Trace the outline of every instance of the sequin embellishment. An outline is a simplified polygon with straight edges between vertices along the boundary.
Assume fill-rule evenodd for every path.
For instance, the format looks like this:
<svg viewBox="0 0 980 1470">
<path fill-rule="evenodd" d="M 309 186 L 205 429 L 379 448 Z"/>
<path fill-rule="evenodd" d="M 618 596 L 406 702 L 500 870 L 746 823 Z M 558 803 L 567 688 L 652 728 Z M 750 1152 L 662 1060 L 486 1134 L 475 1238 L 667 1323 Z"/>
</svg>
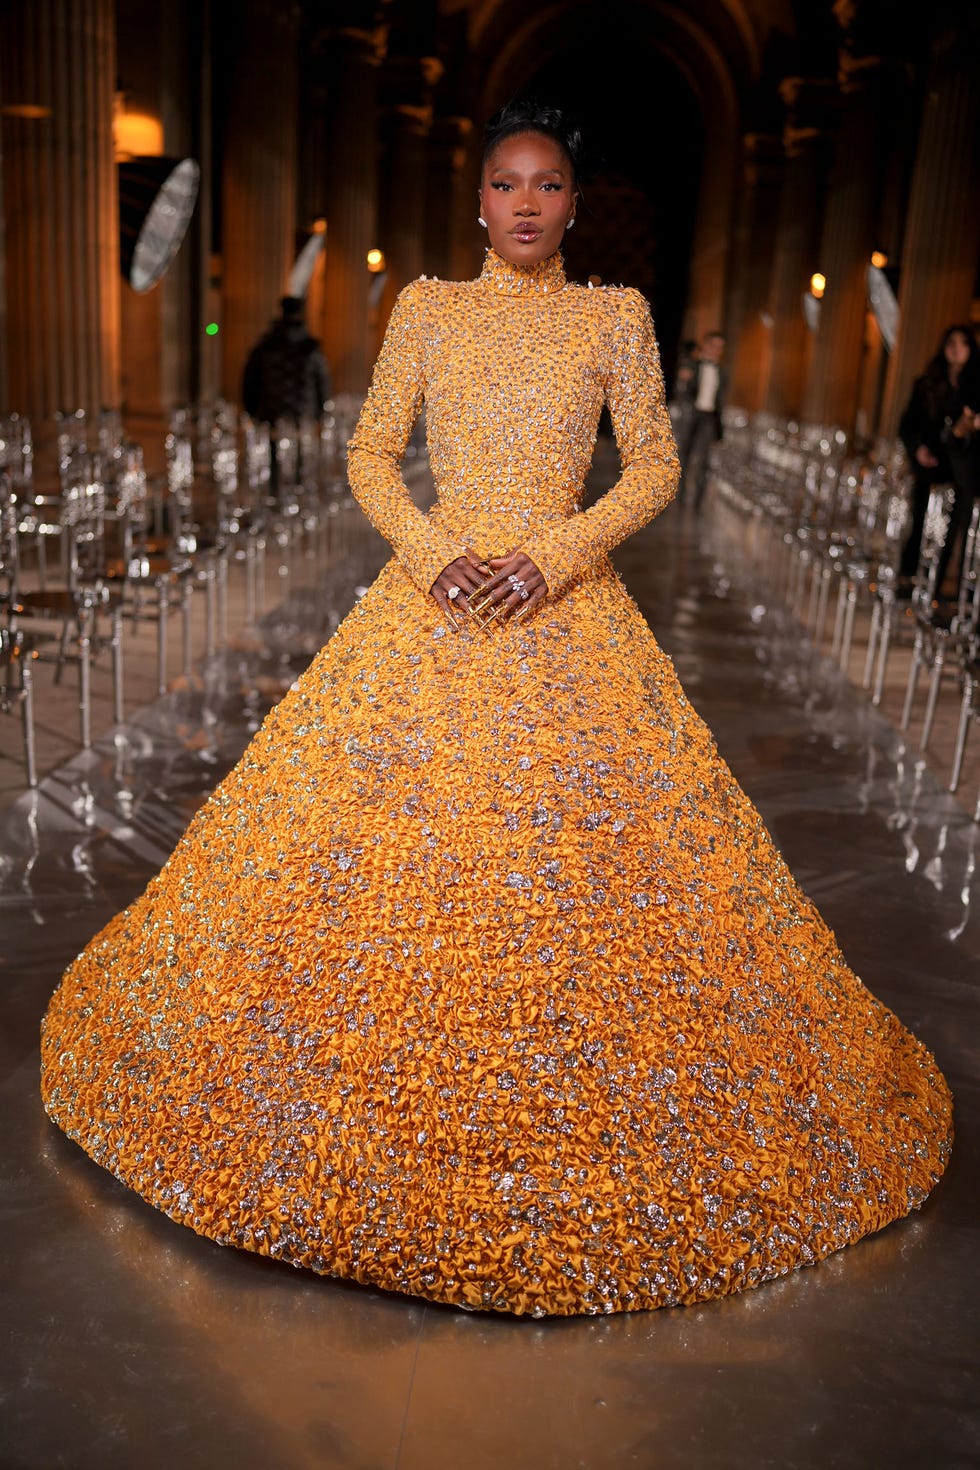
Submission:
<svg viewBox="0 0 980 1470">
<path fill-rule="evenodd" d="M 198 814 L 147 892 L 107 926 L 70 968 L 50 1007 L 43 1034 L 43 1095 L 50 1116 L 89 1153 L 160 1209 L 206 1236 L 320 1271 L 467 1307 L 543 1315 L 628 1310 L 704 1300 L 810 1263 L 920 1205 L 946 1165 L 951 1135 L 949 1091 L 929 1052 L 858 982 L 720 757 L 651 632 L 614 573 L 606 553 L 668 503 L 678 471 L 649 309 L 635 290 L 570 285 L 558 256 L 526 272 L 491 253 L 475 282 L 418 281 L 400 293 L 350 451 L 351 487 L 396 554 Z M 484 634 L 448 632 L 426 589 L 466 543 L 487 556 L 524 546 L 544 571 L 550 595 L 531 620 Z M 609 403 L 624 466 L 617 486 L 584 512 L 581 495 L 603 400 Z M 413 505 L 397 467 L 423 402 L 439 502 L 427 515 Z"/>
</svg>

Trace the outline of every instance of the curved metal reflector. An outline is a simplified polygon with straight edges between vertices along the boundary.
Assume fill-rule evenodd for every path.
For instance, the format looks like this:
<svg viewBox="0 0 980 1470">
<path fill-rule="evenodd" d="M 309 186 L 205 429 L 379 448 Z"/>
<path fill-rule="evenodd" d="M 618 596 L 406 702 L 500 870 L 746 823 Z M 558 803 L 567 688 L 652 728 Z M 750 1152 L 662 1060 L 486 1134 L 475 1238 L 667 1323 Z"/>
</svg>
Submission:
<svg viewBox="0 0 980 1470">
<path fill-rule="evenodd" d="M 189 158 L 141 157 L 119 164 L 119 183 L 122 274 L 136 293 L 146 293 L 162 278 L 180 247 L 192 216 L 199 190 L 200 168 L 196 161 Z"/>
</svg>

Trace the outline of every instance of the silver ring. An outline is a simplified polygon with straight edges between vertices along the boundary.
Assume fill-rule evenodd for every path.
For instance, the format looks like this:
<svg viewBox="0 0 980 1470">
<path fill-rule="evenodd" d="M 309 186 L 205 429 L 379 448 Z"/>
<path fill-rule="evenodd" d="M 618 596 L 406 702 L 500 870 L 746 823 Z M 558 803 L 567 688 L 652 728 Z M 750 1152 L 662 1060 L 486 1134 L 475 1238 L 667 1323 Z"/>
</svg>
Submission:
<svg viewBox="0 0 980 1470">
<path fill-rule="evenodd" d="M 520 590 L 520 596 L 523 600 L 527 600 L 530 595 L 526 588 L 522 586 Z"/>
<path fill-rule="evenodd" d="M 515 586 L 519 584 L 519 579 L 516 574 L 508 574 L 508 581 Z"/>
<path fill-rule="evenodd" d="M 452 601 L 459 597 L 461 593 L 461 588 L 458 586 L 451 586 L 447 592 L 447 598 Z"/>
</svg>

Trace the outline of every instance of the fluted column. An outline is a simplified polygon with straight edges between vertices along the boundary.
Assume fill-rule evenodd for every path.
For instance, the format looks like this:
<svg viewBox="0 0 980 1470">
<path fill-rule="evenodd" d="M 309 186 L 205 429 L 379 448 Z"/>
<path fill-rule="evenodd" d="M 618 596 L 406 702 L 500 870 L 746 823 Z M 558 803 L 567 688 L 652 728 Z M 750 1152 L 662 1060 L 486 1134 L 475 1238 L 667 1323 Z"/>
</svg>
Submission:
<svg viewBox="0 0 980 1470">
<path fill-rule="evenodd" d="M 830 82 L 816 82 L 794 77 L 785 79 L 780 90 L 789 112 L 782 140 L 787 160 L 776 228 L 768 312 L 772 322 L 769 361 L 761 404 L 769 413 L 792 418 L 800 417 L 813 342 L 803 317 L 802 300 L 813 272 L 817 269 L 820 231 L 831 145 L 825 126 L 837 89 Z"/>
<path fill-rule="evenodd" d="M 222 392 L 233 400 L 240 398 L 242 374 L 248 351 L 276 314 L 295 257 L 296 229 L 298 87 L 298 11 L 295 5 L 274 0 L 246 0 L 236 12 L 234 32 L 227 38 L 231 47 L 231 87 L 225 141 L 222 198 Z"/>
<path fill-rule="evenodd" d="M 710 331 L 720 329 L 724 321 L 731 260 L 733 205 L 738 168 L 738 138 L 732 108 L 719 104 L 723 99 L 714 98 L 703 103 L 706 137 L 689 272 L 683 336 L 698 339 Z"/>
<path fill-rule="evenodd" d="M 40 422 L 61 408 L 93 410 L 118 404 L 120 287 L 118 198 L 112 140 L 113 99 L 115 82 L 115 20 L 113 0 L 6 0 L 0 7 L 0 98 L 3 104 L 2 133 L 6 327 L 6 387 L 3 407 L 27 413 Z"/>
<path fill-rule="evenodd" d="M 925 94 L 902 253 L 899 297 L 900 319 L 898 339 L 889 364 L 880 432 L 894 435 L 913 381 L 936 350 L 941 333 L 950 324 L 968 320 L 976 280 L 978 239 L 980 235 L 980 61 L 977 22 L 971 28 L 941 36 L 935 47 Z"/>
<path fill-rule="evenodd" d="M 328 70 L 326 184 L 327 225 L 323 336 L 337 391 L 363 392 L 367 385 L 374 355 L 369 322 L 367 252 L 377 244 L 378 172 L 378 105 L 379 71 L 387 40 L 381 26 L 372 28 L 349 27 L 334 33 L 327 41 L 325 60 Z"/>
<path fill-rule="evenodd" d="M 451 240 L 450 278 L 464 280 L 479 274 L 482 267 L 488 242 L 487 232 L 478 225 L 483 141 L 482 131 L 471 129 L 464 136 L 462 165 L 455 177 L 455 187 L 452 201 L 454 208 L 450 224 Z"/>
<path fill-rule="evenodd" d="M 384 137 L 385 143 L 378 243 L 384 251 L 388 268 L 381 316 L 386 319 L 398 290 L 424 272 L 424 232 L 427 209 L 426 194 L 426 144 L 432 121 L 431 92 L 443 72 L 441 64 L 435 57 L 390 57 L 383 66 Z"/>
<path fill-rule="evenodd" d="M 201 165 L 202 179 L 190 225 L 178 252 L 160 283 L 147 293 L 138 294 L 124 281 L 121 294 L 121 396 L 127 433 L 143 444 L 148 465 L 154 470 L 161 468 L 167 415 L 177 405 L 217 396 L 219 384 L 205 381 L 205 370 L 220 365 L 221 340 L 204 335 L 203 326 L 214 314 L 207 299 L 211 247 L 210 66 L 210 0 L 117 0 L 117 58 L 124 110 L 117 119 L 116 140 L 121 153 L 126 142 L 126 114 L 150 115 L 162 125 L 161 153 L 172 158 L 192 157 Z"/>
<path fill-rule="evenodd" d="M 435 118 L 427 142 L 426 193 L 425 217 L 423 223 L 423 251 L 425 272 L 446 279 L 460 279 L 471 275 L 470 252 L 478 210 L 475 187 L 470 201 L 464 197 L 463 189 L 469 146 L 473 133 L 472 121 L 465 116 L 456 115 Z M 465 251 L 465 265 L 459 259 Z M 463 251 L 459 248 L 462 234 Z"/>
<path fill-rule="evenodd" d="M 781 139 L 765 134 L 746 135 L 740 212 L 737 227 L 726 333 L 728 338 L 728 356 L 732 366 L 731 401 L 753 412 L 760 407 L 770 345 L 766 315 L 769 301 L 774 242 L 784 162 Z"/>
<path fill-rule="evenodd" d="M 855 58 L 846 53 L 842 58 L 843 114 L 828 185 L 828 200 L 817 268 L 827 277 L 811 370 L 804 398 L 804 416 L 810 421 L 836 423 L 849 432 L 854 425 L 860 395 L 865 344 L 866 272 L 872 251 L 876 248 L 880 194 L 888 149 L 892 100 L 890 67 L 878 57 Z"/>
</svg>

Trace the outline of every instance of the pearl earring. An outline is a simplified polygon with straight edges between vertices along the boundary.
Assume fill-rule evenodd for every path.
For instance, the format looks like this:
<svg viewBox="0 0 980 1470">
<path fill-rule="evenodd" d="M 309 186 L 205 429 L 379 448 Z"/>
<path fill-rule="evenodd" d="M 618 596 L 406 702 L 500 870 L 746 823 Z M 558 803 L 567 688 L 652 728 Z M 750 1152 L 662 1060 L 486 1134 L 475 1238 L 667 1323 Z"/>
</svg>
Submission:
<svg viewBox="0 0 980 1470">
<path fill-rule="evenodd" d="M 574 216 L 568 220 L 566 224 L 566 231 L 572 228 L 575 222 Z"/>
<path fill-rule="evenodd" d="M 484 228 L 487 228 L 487 223 L 485 219 L 481 216 L 478 216 L 478 224 Z"/>
</svg>

